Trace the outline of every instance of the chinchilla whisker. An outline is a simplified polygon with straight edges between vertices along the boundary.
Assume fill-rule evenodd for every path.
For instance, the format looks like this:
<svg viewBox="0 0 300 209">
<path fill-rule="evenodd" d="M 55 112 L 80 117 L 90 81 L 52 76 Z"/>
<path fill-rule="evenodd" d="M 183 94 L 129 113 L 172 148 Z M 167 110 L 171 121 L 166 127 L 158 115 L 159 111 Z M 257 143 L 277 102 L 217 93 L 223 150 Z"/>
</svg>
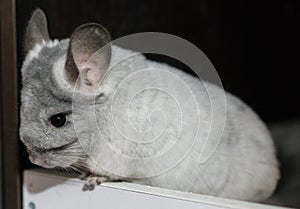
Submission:
<svg viewBox="0 0 300 209">
<path fill-rule="evenodd" d="M 81 170 L 89 170 L 89 168 L 87 167 L 88 166 L 83 163 L 78 162 L 74 164 L 73 165 L 73 166 Z"/>
</svg>

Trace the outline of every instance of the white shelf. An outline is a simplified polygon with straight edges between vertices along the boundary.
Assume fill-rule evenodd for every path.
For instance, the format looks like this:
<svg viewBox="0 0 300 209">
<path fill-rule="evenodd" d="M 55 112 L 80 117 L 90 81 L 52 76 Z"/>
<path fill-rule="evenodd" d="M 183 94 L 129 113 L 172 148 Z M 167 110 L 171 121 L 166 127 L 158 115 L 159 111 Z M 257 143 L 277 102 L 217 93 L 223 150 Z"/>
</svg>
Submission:
<svg viewBox="0 0 300 209">
<path fill-rule="evenodd" d="M 97 186 L 94 191 L 87 191 L 83 192 L 81 189 L 83 184 L 79 179 L 58 175 L 40 170 L 24 170 L 23 198 L 23 209 L 226 209 L 281 209 L 284 207 L 278 207 L 239 201 L 196 194 L 188 193 L 128 183 L 118 182 L 120 183 L 103 183 L 101 186 Z"/>
</svg>

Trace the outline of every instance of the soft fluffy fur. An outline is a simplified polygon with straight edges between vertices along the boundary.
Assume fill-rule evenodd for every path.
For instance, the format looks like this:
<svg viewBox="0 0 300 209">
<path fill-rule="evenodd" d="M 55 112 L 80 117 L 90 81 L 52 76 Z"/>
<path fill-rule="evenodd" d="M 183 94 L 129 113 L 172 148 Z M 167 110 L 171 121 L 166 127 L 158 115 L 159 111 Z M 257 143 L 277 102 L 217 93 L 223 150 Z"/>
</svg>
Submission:
<svg viewBox="0 0 300 209">
<path fill-rule="evenodd" d="M 268 131 L 265 126 L 256 114 L 238 98 L 226 93 L 227 105 L 226 125 L 219 144 L 211 157 L 204 163 L 199 163 L 199 155 L 209 131 L 211 117 L 211 106 L 209 97 L 221 98 L 222 90 L 208 82 L 201 82 L 196 78 L 168 65 L 147 60 L 143 55 L 112 45 L 111 54 L 110 69 L 100 83 L 100 87 L 97 91 L 98 97 L 78 90 L 74 93 L 74 86 L 66 79 L 65 66 L 70 40 L 66 39 L 61 41 L 48 41 L 36 43 L 35 47 L 29 51 L 22 67 L 21 118 L 20 137 L 27 147 L 33 162 L 44 167 L 71 167 L 80 171 L 89 171 L 96 175 L 104 176 L 111 180 L 124 180 L 149 185 L 185 191 L 251 201 L 261 201 L 269 197 L 275 188 L 279 175 L 278 167 L 273 144 Z M 134 160 L 127 161 L 120 158 L 121 154 L 138 159 L 145 159 L 158 155 L 162 155 L 176 144 L 181 150 L 189 150 L 191 134 L 199 127 L 196 140 L 188 154 L 184 157 L 172 155 L 162 159 L 143 164 Z M 49 119 L 52 115 L 61 112 L 68 113 L 66 125 L 60 128 L 55 128 L 50 124 Z M 151 141 L 151 137 L 155 137 L 161 131 L 160 127 L 165 127 L 163 136 L 157 140 Z M 163 91 L 152 88 L 154 86 L 175 94 L 174 98 Z M 214 111 L 218 118 L 224 117 L 217 107 Z M 210 89 L 213 94 L 208 96 L 205 87 Z M 138 90 L 149 87 L 146 91 L 138 94 Z M 181 108 L 179 109 L 174 99 L 178 99 Z M 153 130 L 150 135 L 145 134 L 149 128 Z M 166 166 L 176 162 L 173 167 Z M 182 154 L 179 149 L 175 153 Z M 127 100 L 133 98 L 132 102 Z M 179 114 L 181 110 L 183 117 Z M 107 149 L 109 144 L 111 150 Z"/>
</svg>

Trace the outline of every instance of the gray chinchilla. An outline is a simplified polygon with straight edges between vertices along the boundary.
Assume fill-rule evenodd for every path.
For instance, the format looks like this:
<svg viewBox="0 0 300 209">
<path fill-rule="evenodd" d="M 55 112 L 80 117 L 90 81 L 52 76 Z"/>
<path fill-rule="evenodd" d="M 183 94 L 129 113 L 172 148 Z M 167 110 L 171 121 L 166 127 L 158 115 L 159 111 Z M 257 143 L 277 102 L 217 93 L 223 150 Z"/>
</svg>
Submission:
<svg viewBox="0 0 300 209">
<path fill-rule="evenodd" d="M 84 189 L 92 190 L 94 186 L 102 182 L 119 180 L 183 191 L 251 201 L 263 201 L 271 195 L 279 178 L 278 165 L 272 140 L 266 127 L 257 115 L 239 99 L 213 84 L 199 79 L 171 66 L 146 59 L 142 54 L 111 44 L 108 32 L 99 24 L 85 24 L 75 30 L 70 39 L 60 40 L 51 40 L 48 34 L 46 17 L 42 11 L 38 9 L 33 14 L 26 29 L 25 48 L 27 54 L 22 67 L 21 117 L 20 136 L 27 148 L 32 162 L 46 168 L 60 167 L 73 169 L 85 175 Z M 211 153 L 204 161 L 200 155 L 204 153 Z M 222 112 L 225 106 L 223 100 L 226 96 L 226 113 Z M 213 109 L 210 101 L 217 101 Z M 225 116 L 226 121 L 224 127 L 221 122 Z M 211 125 L 212 117 L 216 123 Z"/>
</svg>

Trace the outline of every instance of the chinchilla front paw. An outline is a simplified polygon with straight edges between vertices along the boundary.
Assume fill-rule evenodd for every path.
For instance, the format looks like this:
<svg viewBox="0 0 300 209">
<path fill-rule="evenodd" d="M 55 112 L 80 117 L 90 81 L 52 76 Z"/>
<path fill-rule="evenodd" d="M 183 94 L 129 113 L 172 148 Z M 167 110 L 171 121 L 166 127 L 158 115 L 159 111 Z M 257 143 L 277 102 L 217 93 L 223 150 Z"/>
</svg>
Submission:
<svg viewBox="0 0 300 209">
<path fill-rule="evenodd" d="M 86 180 L 83 186 L 82 190 L 85 191 L 89 190 L 90 191 L 94 190 L 95 186 L 99 185 L 104 182 L 108 180 L 108 178 L 103 176 L 94 175 L 90 175 L 83 178 Z"/>
</svg>

